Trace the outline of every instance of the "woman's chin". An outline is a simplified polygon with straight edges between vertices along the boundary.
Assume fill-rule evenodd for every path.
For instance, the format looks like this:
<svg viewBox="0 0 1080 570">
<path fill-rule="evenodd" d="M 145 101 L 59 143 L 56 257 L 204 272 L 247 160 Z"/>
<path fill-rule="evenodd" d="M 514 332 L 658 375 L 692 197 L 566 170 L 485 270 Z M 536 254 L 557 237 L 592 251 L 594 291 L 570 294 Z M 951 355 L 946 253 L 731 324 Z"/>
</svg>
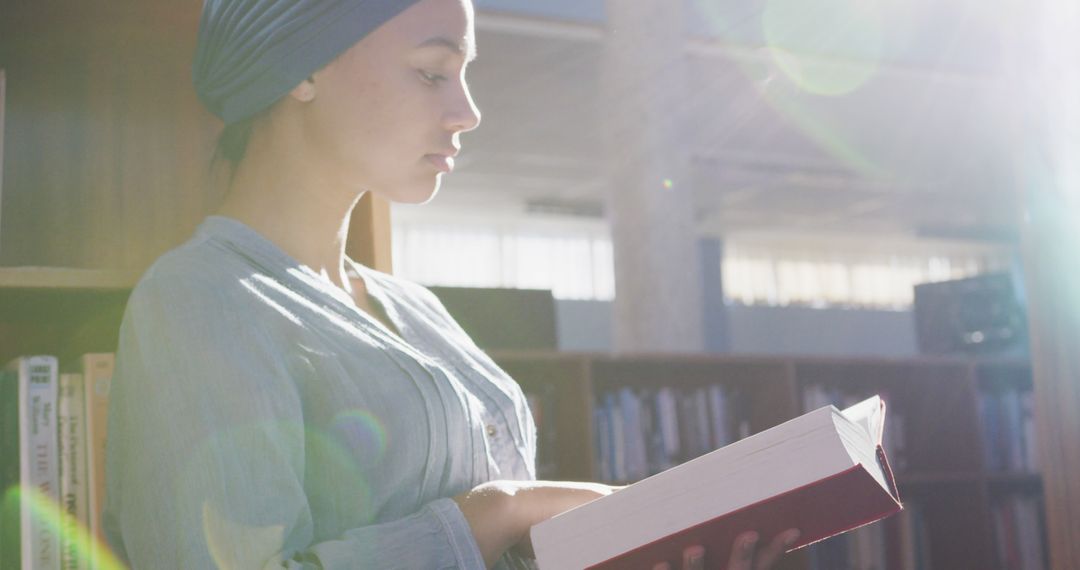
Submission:
<svg viewBox="0 0 1080 570">
<path fill-rule="evenodd" d="M 433 183 L 429 178 L 426 184 L 417 184 L 407 188 L 401 188 L 399 191 L 391 193 L 387 196 L 394 203 L 419 205 L 424 204 L 432 200 L 438 192 L 441 184 L 441 177 L 436 177 Z"/>
</svg>

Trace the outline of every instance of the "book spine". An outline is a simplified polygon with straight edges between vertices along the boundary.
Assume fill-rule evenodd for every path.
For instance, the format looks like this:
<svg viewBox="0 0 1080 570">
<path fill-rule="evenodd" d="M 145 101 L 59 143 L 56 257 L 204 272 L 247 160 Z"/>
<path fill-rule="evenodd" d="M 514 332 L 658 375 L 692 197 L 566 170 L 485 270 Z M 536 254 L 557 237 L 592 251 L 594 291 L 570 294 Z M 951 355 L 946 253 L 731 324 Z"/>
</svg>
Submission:
<svg viewBox="0 0 1080 570">
<path fill-rule="evenodd" d="M 697 457 L 702 454 L 696 426 L 696 409 L 693 399 L 692 393 L 684 389 L 677 392 L 677 400 L 678 420 L 680 439 L 683 449 L 677 461 L 681 462 L 688 461 Z"/>
<path fill-rule="evenodd" d="M 611 440 L 609 435 L 610 427 L 606 411 L 601 405 L 595 405 L 593 410 L 594 424 L 594 443 L 596 470 L 599 480 L 604 481 L 611 481 L 613 478 L 609 458 L 611 456 L 610 447 Z"/>
<path fill-rule="evenodd" d="M 695 421 L 696 433 L 696 437 L 700 444 L 701 455 L 717 448 L 713 446 L 712 430 L 711 421 L 709 416 L 708 387 L 701 387 L 691 392 L 693 399 L 694 408 L 696 415 Z"/>
<path fill-rule="evenodd" d="M 925 512 L 920 504 L 913 512 L 913 530 L 916 542 L 915 556 L 915 561 L 917 570 L 932 570 L 931 553 L 930 532 L 926 522 Z"/>
<path fill-rule="evenodd" d="M 739 388 L 734 390 L 729 393 L 729 405 L 727 409 L 737 411 L 734 415 L 735 435 L 736 440 L 742 440 L 752 435 L 751 425 L 748 414 L 750 408 L 747 393 L 744 389 Z"/>
<path fill-rule="evenodd" d="M 1036 427 L 1034 417 L 1034 402 L 1033 393 L 1030 389 L 1021 394 L 1021 400 L 1023 432 L 1022 436 L 1024 451 L 1024 467 L 1026 471 L 1034 473 L 1039 471 L 1039 467 L 1036 436 Z"/>
<path fill-rule="evenodd" d="M 20 372 L 21 395 L 20 422 L 23 426 L 20 455 L 22 490 L 21 494 L 22 558 L 23 568 L 35 570 L 60 570 L 59 537 L 52 523 L 57 520 L 58 482 L 58 455 L 56 445 L 56 410 L 58 371 L 57 359 L 50 356 L 32 356 L 21 359 Z"/>
<path fill-rule="evenodd" d="M 1041 522 L 1043 516 L 1040 512 L 1041 499 L 1036 495 L 1013 495 L 1001 499 L 994 507 L 992 513 L 998 556 L 1002 567 L 1020 570 L 1043 570 L 1046 566 L 1045 542 Z"/>
<path fill-rule="evenodd" d="M 81 374 L 60 374 L 58 413 L 58 435 L 61 503 L 65 513 L 60 537 L 62 569 L 67 570 L 83 570 L 86 566 L 86 559 L 79 553 L 79 539 L 88 522 L 88 489 L 86 483 L 86 456 L 84 383 Z"/>
<path fill-rule="evenodd" d="M 1024 569 L 1038 570 L 1046 567 L 1042 556 L 1041 541 L 1038 522 L 1037 501 L 1036 497 L 1015 497 L 1016 505 L 1015 510 L 1017 518 L 1017 526 L 1019 533 L 1019 547 Z"/>
<path fill-rule="evenodd" d="M 614 394 L 609 392 L 604 395 L 605 408 L 610 425 L 610 433 L 612 437 L 611 444 L 612 458 L 611 456 L 612 476 L 614 481 L 624 484 L 627 480 L 626 459 L 625 431 L 623 418 Z"/>
<path fill-rule="evenodd" d="M 662 432 L 663 445 L 665 452 L 665 463 L 669 465 L 675 465 L 682 445 L 679 432 L 677 406 L 676 406 L 674 390 L 668 386 L 664 386 L 657 393 L 657 405 L 658 419 Z"/>
<path fill-rule="evenodd" d="M 1000 471 L 1002 467 L 1000 459 L 1001 455 L 999 447 L 999 419 L 997 399 L 990 391 L 982 391 L 979 395 L 979 408 L 983 426 L 984 460 L 988 471 Z"/>
<path fill-rule="evenodd" d="M 645 433 L 641 418 L 641 402 L 634 390 L 628 387 L 622 387 L 618 393 L 618 402 L 623 421 L 625 452 L 626 481 L 632 481 L 641 479 L 647 476 L 647 464 L 645 454 Z"/>
<path fill-rule="evenodd" d="M 1014 388 L 1002 392 L 1002 405 L 1004 414 L 1005 430 L 1004 438 L 1007 464 L 1007 469 L 1011 471 L 1021 471 L 1024 467 L 1023 431 L 1020 392 Z"/>
<path fill-rule="evenodd" d="M 106 543 L 101 523 L 101 516 L 105 499 L 105 470 L 108 404 L 112 378 L 115 366 L 114 355 L 110 353 L 83 354 L 82 361 L 82 371 L 84 380 L 86 435 L 88 447 L 87 459 L 88 505 L 88 527 L 92 538 L 89 550 L 90 568 L 97 568 L 102 555 L 100 551 Z"/>
<path fill-rule="evenodd" d="M 889 541 L 890 547 L 893 551 L 890 555 L 889 570 L 916 570 L 918 560 L 916 530 L 916 511 L 918 507 L 917 501 L 906 500 L 901 511 L 893 522 L 893 532 Z"/>
<path fill-rule="evenodd" d="M 727 399 L 724 387 L 719 384 L 714 384 L 709 386 L 708 391 L 711 422 L 712 426 L 713 447 L 718 449 L 728 444 L 733 442 L 730 426 L 730 420 L 727 409 Z"/>
<path fill-rule="evenodd" d="M 663 450 L 662 435 L 658 423 L 656 408 L 656 395 L 654 389 L 645 388 L 639 393 L 642 428 L 644 433 L 647 474 L 651 475 L 663 471 Z"/>
<path fill-rule="evenodd" d="M 22 430 L 19 419 L 21 404 L 19 375 L 17 370 L 0 370 L 0 490 L 3 494 L 0 498 L 0 568 L 21 568 L 21 523 L 19 490 L 20 480 L 20 443 Z"/>
</svg>

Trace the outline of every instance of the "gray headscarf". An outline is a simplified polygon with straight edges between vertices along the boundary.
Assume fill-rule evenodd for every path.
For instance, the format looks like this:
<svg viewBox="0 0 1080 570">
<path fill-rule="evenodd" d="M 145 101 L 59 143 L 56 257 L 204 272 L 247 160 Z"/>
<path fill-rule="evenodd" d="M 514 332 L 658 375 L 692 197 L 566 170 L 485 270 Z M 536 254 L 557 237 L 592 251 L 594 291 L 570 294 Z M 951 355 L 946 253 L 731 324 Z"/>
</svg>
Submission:
<svg viewBox="0 0 1080 570">
<path fill-rule="evenodd" d="M 198 97 L 209 110 L 228 124 L 250 117 L 267 108 L 306 78 L 330 62 L 369 33 L 418 0 L 204 0 L 193 67 L 193 80 Z"/>
</svg>

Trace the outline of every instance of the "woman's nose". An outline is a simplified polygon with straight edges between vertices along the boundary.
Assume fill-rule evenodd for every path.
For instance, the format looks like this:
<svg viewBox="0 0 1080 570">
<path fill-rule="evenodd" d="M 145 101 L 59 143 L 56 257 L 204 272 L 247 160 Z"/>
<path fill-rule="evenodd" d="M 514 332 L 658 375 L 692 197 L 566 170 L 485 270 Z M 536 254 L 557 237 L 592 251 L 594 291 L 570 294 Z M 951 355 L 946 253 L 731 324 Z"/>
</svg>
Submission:
<svg viewBox="0 0 1080 570">
<path fill-rule="evenodd" d="M 467 86 L 463 84 L 461 90 L 455 100 L 453 105 L 448 109 L 444 119 L 447 130 L 455 132 L 465 132 L 473 130 L 480 124 L 481 118 L 481 114 L 472 97 Z"/>
</svg>

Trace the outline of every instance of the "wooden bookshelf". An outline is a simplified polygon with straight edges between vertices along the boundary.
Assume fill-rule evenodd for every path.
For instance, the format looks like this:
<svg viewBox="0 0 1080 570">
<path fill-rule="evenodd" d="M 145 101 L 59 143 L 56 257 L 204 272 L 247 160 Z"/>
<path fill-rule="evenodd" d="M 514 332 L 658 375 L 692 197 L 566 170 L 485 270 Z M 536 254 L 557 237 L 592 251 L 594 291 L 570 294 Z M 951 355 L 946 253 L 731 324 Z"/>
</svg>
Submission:
<svg viewBox="0 0 1080 570">
<path fill-rule="evenodd" d="M 934 568 L 1006 568 L 998 553 L 992 510 L 1003 497 L 1040 493 L 1042 486 L 1038 473 L 992 471 L 985 463 L 985 426 L 978 406 L 979 393 L 988 381 L 1007 381 L 1030 387 L 1030 367 L 1024 359 L 999 357 L 980 359 L 957 357 L 899 359 L 739 356 L 713 355 L 625 355 L 513 351 L 492 351 L 493 358 L 520 382 L 526 392 L 549 389 L 558 395 L 546 401 L 558 408 L 541 412 L 546 419 L 540 429 L 556 431 L 552 438 L 540 437 L 541 445 L 557 445 L 555 451 L 540 449 L 541 456 L 554 456 L 555 467 L 549 477 L 598 480 L 593 410 L 606 392 L 624 387 L 688 387 L 718 383 L 742 391 L 752 434 L 803 413 L 803 392 L 808 386 L 823 385 L 857 397 L 879 392 L 886 395 L 890 414 L 903 415 L 905 461 L 895 468 L 902 499 L 919 503 L 929 541 L 929 556 Z M 900 522 L 883 523 L 891 568 L 899 566 Z M 812 568 L 810 548 L 784 561 L 784 569 Z"/>
<path fill-rule="evenodd" d="M 28 289 L 33 290 L 54 290 L 58 289 L 69 290 L 105 290 L 128 289 L 134 286 L 139 276 L 138 271 L 84 269 L 78 268 L 46 267 L 0 267 L 0 290 Z"/>
<path fill-rule="evenodd" d="M 133 272 L 39 267 L 0 267 L 0 361 L 6 362 L 20 355 L 35 354 L 54 354 L 67 363 L 76 362 L 79 355 L 88 352 L 115 352 L 118 329 L 130 289 L 139 276 Z"/>
</svg>

